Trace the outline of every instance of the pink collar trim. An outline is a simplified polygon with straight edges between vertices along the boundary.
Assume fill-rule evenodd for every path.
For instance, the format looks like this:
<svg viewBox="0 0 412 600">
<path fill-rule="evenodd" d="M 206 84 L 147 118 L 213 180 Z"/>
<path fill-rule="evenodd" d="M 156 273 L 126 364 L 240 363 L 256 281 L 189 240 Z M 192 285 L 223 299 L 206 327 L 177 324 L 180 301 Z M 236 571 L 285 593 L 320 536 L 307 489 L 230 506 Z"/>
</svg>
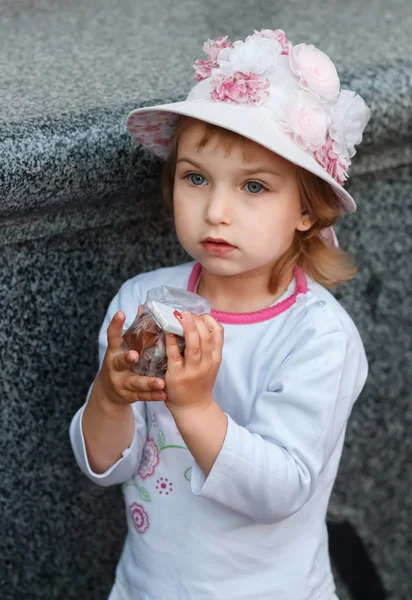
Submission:
<svg viewBox="0 0 412 600">
<path fill-rule="evenodd" d="M 304 272 L 300 267 L 296 266 L 294 270 L 295 284 L 295 290 L 293 294 L 284 300 L 270 307 L 258 311 L 247 313 L 234 313 L 212 310 L 211 315 L 219 322 L 225 324 L 254 324 L 268 320 L 284 312 L 294 305 L 298 295 L 307 293 L 308 290 L 306 277 Z M 195 292 L 202 268 L 200 263 L 196 263 L 193 268 L 187 286 L 188 291 Z"/>
</svg>

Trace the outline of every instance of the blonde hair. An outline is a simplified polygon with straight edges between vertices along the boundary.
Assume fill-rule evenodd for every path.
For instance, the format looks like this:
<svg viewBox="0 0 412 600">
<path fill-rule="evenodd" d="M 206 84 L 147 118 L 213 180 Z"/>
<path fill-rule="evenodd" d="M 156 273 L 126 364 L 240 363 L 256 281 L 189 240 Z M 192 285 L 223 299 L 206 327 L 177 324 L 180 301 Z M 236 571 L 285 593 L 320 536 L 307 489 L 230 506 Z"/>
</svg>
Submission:
<svg viewBox="0 0 412 600">
<path fill-rule="evenodd" d="M 332 248 L 327 245 L 321 233 L 324 228 L 331 226 L 338 220 L 342 208 L 341 201 L 328 183 L 305 169 L 296 165 L 297 182 L 300 193 L 302 209 L 314 223 L 308 231 L 296 231 L 292 244 L 278 260 L 273 267 L 269 284 L 269 292 L 273 294 L 277 292 L 284 275 L 297 265 L 301 267 L 310 277 L 328 289 L 356 277 L 358 270 L 348 253 L 339 248 Z M 163 196 L 167 206 L 173 208 L 173 191 L 179 138 L 183 132 L 195 120 L 189 117 L 183 116 L 178 119 L 171 151 L 162 169 L 162 180 Z M 204 134 L 198 145 L 198 149 L 202 148 L 216 135 L 227 154 L 235 144 L 239 144 L 246 158 L 248 140 L 239 134 L 212 124 L 202 122 L 204 126 Z"/>
</svg>

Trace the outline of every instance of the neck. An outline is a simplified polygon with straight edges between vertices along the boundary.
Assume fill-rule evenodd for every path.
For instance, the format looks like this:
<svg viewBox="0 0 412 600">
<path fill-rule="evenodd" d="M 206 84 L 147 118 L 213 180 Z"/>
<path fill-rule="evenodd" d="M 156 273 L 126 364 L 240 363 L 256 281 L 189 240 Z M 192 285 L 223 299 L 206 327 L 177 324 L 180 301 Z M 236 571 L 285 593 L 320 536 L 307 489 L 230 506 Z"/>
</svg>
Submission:
<svg viewBox="0 0 412 600">
<path fill-rule="evenodd" d="M 270 274 L 253 271 L 230 276 L 212 274 L 203 267 L 196 292 L 201 296 L 207 299 L 210 303 L 213 310 L 233 313 L 252 312 L 266 308 L 272 305 L 283 295 L 293 278 L 293 269 L 285 274 L 274 293 L 269 292 L 269 280 Z"/>
</svg>

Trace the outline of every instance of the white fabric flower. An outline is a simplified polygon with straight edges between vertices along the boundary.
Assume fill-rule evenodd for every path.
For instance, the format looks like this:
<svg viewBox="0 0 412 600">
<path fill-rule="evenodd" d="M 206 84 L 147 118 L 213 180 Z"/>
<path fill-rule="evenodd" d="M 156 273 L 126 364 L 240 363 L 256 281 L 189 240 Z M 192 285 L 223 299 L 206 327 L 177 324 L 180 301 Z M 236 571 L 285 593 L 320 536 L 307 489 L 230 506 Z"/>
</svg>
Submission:
<svg viewBox="0 0 412 600">
<path fill-rule="evenodd" d="M 291 98 L 287 106 L 281 110 L 276 119 L 281 130 L 291 134 L 295 142 L 301 149 L 315 151 L 319 149 L 325 142 L 328 128 L 330 124 L 330 119 L 317 97 L 310 93 L 303 91 L 298 91 Z"/>
<path fill-rule="evenodd" d="M 300 78 L 299 83 L 302 89 L 308 90 L 318 95 L 324 103 L 338 97 L 340 86 L 340 81 L 335 66 L 329 57 L 323 52 L 312 45 L 307 45 L 302 43 L 292 47 L 289 54 L 290 66 L 291 70 Z"/>
<path fill-rule="evenodd" d="M 279 57 L 282 52 L 282 48 L 280 44 L 277 40 L 264 38 L 253 38 L 249 35 L 245 41 L 235 41 L 232 48 L 225 48 L 219 53 L 218 60 L 220 68 L 225 75 L 232 75 L 237 72 L 262 74 L 276 67 Z"/>
<path fill-rule="evenodd" d="M 331 107 L 330 112 L 332 122 L 329 133 L 333 141 L 333 150 L 338 154 L 347 156 L 351 158 L 355 155 L 356 151 L 354 147 L 361 143 L 363 132 L 369 120 L 371 113 L 370 109 L 366 105 L 363 99 L 354 92 L 346 90 L 342 90 L 339 96 L 337 103 Z"/>
<path fill-rule="evenodd" d="M 284 31 L 280 29 L 273 30 L 267 29 L 263 29 L 260 31 L 254 30 L 252 37 L 256 38 L 257 37 L 262 37 L 270 39 L 274 39 L 278 41 L 282 48 L 282 54 L 288 55 L 291 47 L 292 47 L 292 43 L 288 39 Z"/>
</svg>

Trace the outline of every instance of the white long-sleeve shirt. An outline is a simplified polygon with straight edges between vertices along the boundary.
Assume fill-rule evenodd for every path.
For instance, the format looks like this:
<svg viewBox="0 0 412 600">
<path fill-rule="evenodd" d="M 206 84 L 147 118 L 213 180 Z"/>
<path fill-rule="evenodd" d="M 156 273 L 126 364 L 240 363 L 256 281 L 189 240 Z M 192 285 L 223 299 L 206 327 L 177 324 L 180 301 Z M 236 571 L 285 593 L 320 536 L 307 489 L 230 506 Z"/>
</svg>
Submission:
<svg viewBox="0 0 412 600">
<path fill-rule="evenodd" d="M 284 295 L 272 307 L 243 315 L 213 311 L 212 315 L 224 325 L 223 358 L 213 391 L 214 397 L 228 417 L 228 430 L 222 448 L 207 479 L 193 459 L 177 429 L 173 418 L 163 402 L 138 402 L 133 405 L 136 427 L 134 439 L 119 461 L 103 474 L 93 473 L 88 462 L 82 430 L 83 406 L 74 416 L 70 429 L 72 447 L 80 468 L 92 481 L 104 486 L 122 483 L 128 524 L 128 534 L 117 570 L 112 599 L 131 600 L 331 600 L 335 589 L 329 560 L 326 513 L 342 450 L 347 421 L 354 403 L 363 388 L 367 374 L 367 361 L 359 334 L 349 315 L 329 292 L 297 269 L 293 281 Z M 201 268 L 197 262 L 140 274 L 124 283 L 110 305 L 99 335 L 99 357 L 101 365 L 107 345 L 106 329 L 115 312 L 121 309 L 127 316 L 125 328 L 131 324 L 149 289 L 163 285 L 195 291 Z"/>
</svg>

